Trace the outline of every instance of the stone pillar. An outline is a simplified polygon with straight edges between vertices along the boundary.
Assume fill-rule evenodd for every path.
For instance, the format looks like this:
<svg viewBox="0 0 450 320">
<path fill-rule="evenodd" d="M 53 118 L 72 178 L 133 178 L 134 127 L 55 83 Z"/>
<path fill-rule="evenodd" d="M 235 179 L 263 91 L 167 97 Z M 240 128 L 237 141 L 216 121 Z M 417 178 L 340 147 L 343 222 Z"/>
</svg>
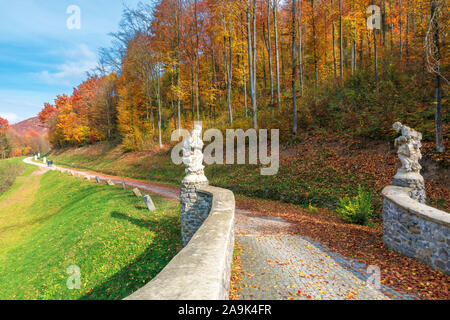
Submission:
<svg viewBox="0 0 450 320">
<path fill-rule="evenodd" d="M 425 191 L 424 178 L 419 174 L 410 173 L 402 174 L 397 173 L 394 177 L 392 183 L 393 186 L 406 187 L 412 189 L 409 194 L 412 199 L 416 200 L 421 203 L 426 203 L 426 195 Z"/>
<path fill-rule="evenodd" d="M 183 146 L 183 156 L 182 161 L 186 167 L 185 171 L 186 175 L 182 181 L 181 185 L 180 198 L 181 210 L 180 208 L 181 231 L 183 243 L 186 246 L 194 234 L 202 224 L 205 218 L 204 219 L 203 201 L 198 201 L 198 197 L 197 190 L 200 188 L 209 184 L 208 180 L 204 174 L 203 157 L 202 149 L 203 147 L 201 122 L 196 122 L 194 125 L 194 129 L 185 140 Z"/>
<path fill-rule="evenodd" d="M 191 182 L 183 180 L 181 184 L 180 199 L 181 206 L 180 213 L 181 226 L 181 230 L 182 240 L 185 247 L 194 234 L 201 226 L 205 218 L 201 216 L 201 210 L 200 210 L 203 205 L 203 201 L 199 201 L 197 193 L 198 189 L 209 184 L 208 181 Z"/>
</svg>

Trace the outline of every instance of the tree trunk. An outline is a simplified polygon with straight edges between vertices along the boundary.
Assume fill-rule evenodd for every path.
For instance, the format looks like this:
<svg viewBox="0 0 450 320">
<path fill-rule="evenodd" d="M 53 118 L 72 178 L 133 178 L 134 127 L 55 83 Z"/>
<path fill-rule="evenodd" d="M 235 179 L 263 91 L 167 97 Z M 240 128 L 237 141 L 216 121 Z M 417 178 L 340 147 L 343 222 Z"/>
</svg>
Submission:
<svg viewBox="0 0 450 320">
<path fill-rule="evenodd" d="M 352 39 L 351 42 L 351 57 L 352 59 L 351 64 L 352 70 L 352 75 L 354 75 L 356 71 L 356 48 L 355 50 L 356 44 L 354 39 Z"/>
<path fill-rule="evenodd" d="M 257 84 L 256 71 L 257 54 L 256 49 L 257 51 L 256 44 L 256 4 L 257 6 L 256 0 L 253 0 L 253 10 L 252 14 L 253 28 L 253 46 L 252 50 L 253 56 L 253 80 L 253 106 L 252 104 L 253 110 L 253 128 L 256 129 L 258 128 L 257 112 L 256 91 L 257 89 L 256 82 Z"/>
<path fill-rule="evenodd" d="M 216 88 L 216 70 L 215 53 L 213 49 L 212 51 L 212 83 L 211 88 L 214 89 Z M 212 103 L 212 105 L 214 105 L 212 108 L 211 112 L 210 110 L 212 120 L 215 122 L 215 102 Z"/>
<path fill-rule="evenodd" d="M 379 81 L 378 70 L 378 51 L 376 34 L 376 30 L 374 27 L 372 30 L 373 34 L 374 50 L 374 71 L 375 77 L 376 91 L 378 95 L 379 90 L 379 86 L 378 85 Z M 374 3 L 374 1 L 372 0 L 372 6 Z"/>
<path fill-rule="evenodd" d="M 360 36 L 360 40 L 359 57 L 359 63 L 360 65 L 359 67 L 362 71 L 363 67 L 363 62 L 364 64 L 363 57 L 364 57 L 363 46 L 364 42 L 363 37 L 363 32 L 362 30 Z"/>
<path fill-rule="evenodd" d="M 194 75 L 195 71 L 194 70 L 195 66 L 192 66 L 191 69 L 191 96 L 192 114 L 192 121 L 196 120 L 195 119 L 195 84 Z"/>
<path fill-rule="evenodd" d="M 257 5 L 256 0 L 253 0 L 252 18 L 253 30 L 253 35 L 252 39 L 253 43 L 252 42 L 253 48 L 252 47 L 253 59 L 253 74 L 254 82 L 253 80 L 255 98 L 254 100 L 255 104 L 254 109 L 256 114 L 257 110 L 256 104 L 257 98 L 256 100 L 257 88 L 257 40 L 256 35 L 257 37 L 256 30 L 256 7 Z"/>
<path fill-rule="evenodd" d="M 405 45 L 406 59 L 408 59 L 409 53 L 409 38 L 410 20 L 409 5 L 409 1 L 407 1 L 407 6 L 406 23 L 406 30 L 405 41 Z"/>
<path fill-rule="evenodd" d="M 314 0 L 311 0 L 312 13 L 312 17 L 313 37 L 314 57 L 315 77 L 315 88 L 318 89 L 319 82 L 318 67 L 317 47 L 316 44 L 317 41 L 316 36 L 315 16 L 314 13 Z"/>
<path fill-rule="evenodd" d="M 177 75 L 177 85 L 176 83 L 177 91 L 177 108 L 178 126 L 178 130 L 182 129 L 181 128 L 181 108 L 180 89 L 181 76 L 180 67 L 180 36 L 181 30 L 180 32 L 181 20 L 180 22 L 181 16 L 181 5 L 180 1 L 182 0 L 177 0 L 177 65 L 176 69 Z"/>
<path fill-rule="evenodd" d="M 279 107 L 281 106 L 280 79 L 280 75 L 279 54 L 279 49 L 278 36 L 277 15 L 277 1 L 279 0 L 273 0 L 273 11 L 274 27 L 275 43 L 276 63 L 276 71 L 277 91 L 277 106 Z"/>
<path fill-rule="evenodd" d="M 332 38 L 333 54 L 333 58 L 334 76 L 336 80 L 337 78 L 337 69 L 336 52 L 335 35 L 335 23 L 333 20 L 332 25 Z"/>
<path fill-rule="evenodd" d="M 297 134 L 297 114 L 296 91 L 296 78 L 297 72 L 296 68 L 297 64 L 296 53 L 296 0 L 292 0 L 292 26 L 291 24 L 292 32 L 292 46 L 291 50 L 292 56 L 291 55 L 292 69 L 292 92 L 293 96 L 292 101 L 293 123 L 292 131 L 294 136 L 298 135 Z"/>
<path fill-rule="evenodd" d="M 386 0 L 383 0 L 382 3 L 382 31 L 383 47 L 386 47 Z"/>
<path fill-rule="evenodd" d="M 304 77 L 303 56 L 303 49 L 302 28 L 302 19 L 301 21 L 302 15 L 302 1 L 300 0 L 298 5 L 299 9 L 298 18 L 298 31 L 299 35 L 298 46 L 299 65 L 300 79 L 301 91 L 302 97 L 304 94 Z"/>
<path fill-rule="evenodd" d="M 267 46 L 269 65 L 269 71 L 270 77 L 269 75 L 270 87 L 270 103 L 272 107 L 272 117 L 273 115 L 274 93 L 274 87 L 273 72 L 272 57 L 271 50 L 272 50 L 270 26 L 270 12 L 271 12 L 270 8 L 271 0 L 267 0 L 267 26 L 268 46 Z"/>
<path fill-rule="evenodd" d="M 441 75 L 438 73 L 436 73 L 435 82 L 435 119 L 436 141 L 436 152 L 443 153 L 445 150 L 443 138 L 442 119 L 442 108 L 441 104 L 442 96 Z M 439 22 L 436 14 L 439 8 L 438 0 L 432 0 L 431 5 L 431 16 L 433 20 L 433 39 L 434 45 L 436 52 L 436 57 L 437 63 L 440 63 L 441 58 L 440 53 L 440 45 Z"/>
<path fill-rule="evenodd" d="M 180 74 L 179 65 L 179 61 L 178 59 L 177 76 L 177 91 L 178 89 L 177 96 L 177 108 L 178 126 L 178 130 L 182 129 L 181 128 L 181 100 L 179 96 L 180 86 Z"/>
<path fill-rule="evenodd" d="M 389 27 L 390 29 L 390 47 L 391 53 L 393 52 L 394 42 L 393 32 L 393 28 L 392 15 L 393 17 L 392 10 L 393 12 L 392 5 L 392 0 L 389 0 L 389 7 L 390 23 Z"/>
<path fill-rule="evenodd" d="M 379 81 L 378 70 L 378 52 L 376 34 L 376 29 L 373 29 L 372 32 L 373 32 L 374 48 L 374 68 L 375 78 L 376 90 L 378 94 L 379 89 L 378 85 Z"/>
<path fill-rule="evenodd" d="M 256 79 L 254 79 L 253 66 L 252 40 L 251 25 L 251 0 L 248 0 L 247 15 L 247 35 L 248 53 L 248 57 L 249 77 L 249 81 L 250 93 L 251 101 L 252 109 L 256 103 L 255 98 L 254 86 L 253 83 Z M 254 111 L 253 109 L 253 115 L 254 113 L 255 109 Z"/>
<path fill-rule="evenodd" d="M 267 75 L 266 66 L 265 51 L 263 50 L 261 50 L 263 55 L 262 59 L 263 63 L 263 69 L 264 85 L 264 89 L 267 89 Z M 266 49 L 268 45 L 267 43 L 265 31 L 265 25 L 263 21 L 262 32 L 263 30 L 263 39 Z"/>
<path fill-rule="evenodd" d="M 231 26 L 229 21 L 228 24 L 228 39 L 226 35 L 224 37 L 224 46 L 225 58 L 226 74 L 227 96 L 227 105 L 229 117 L 230 126 L 232 127 L 233 123 L 233 119 L 231 103 L 232 76 L 232 54 L 231 31 Z M 227 43 L 228 41 L 229 48 L 227 51 Z M 224 26 L 225 28 L 225 24 L 224 22 Z"/>
<path fill-rule="evenodd" d="M 155 129 L 154 112 L 152 102 L 152 95 L 151 91 L 150 84 L 149 84 L 147 86 L 147 97 L 149 101 L 148 102 L 150 106 L 150 113 L 152 125 L 152 130 L 154 131 Z M 149 83 L 149 79 L 146 81 Z M 154 134 L 154 132 L 152 133 Z"/>
<path fill-rule="evenodd" d="M 344 65 L 343 67 L 344 62 L 343 45 L 343 27 L 342 16 L 343 12 L 342 0 L 339 0 L 339 19 L 340 27 L 339 25 L 340 32 L 339 30 L 340 44 L 340 76 L 343 81 L 343 77 L 344 71 L 343 72 Z"/>
<path fill-rule="evenodd" d="M 336 54 L 336 50 L 335 33 L 335 23 L 333 19 L 332 24 L 332 38 L 333 56 L 333 60 L 334 74 L 334 78 L 337 79 L 337 67 Z M 331 0 L 331 5 L 333 8 L 333 0 Z"/>
<path fill-rule="evenodd" d="M 248 101 L 247 94 L 247 80 L 244 74 L 244 82 L 243 86 L 244 92 L 244 100 L 245 112 L 245 116 L 248 117 L 248 103 L 247 99 Z"/>
<path fill-rule="evenodd" d="M 246 117 L 248 117 L 248 107 L 247 88 L 247 79 L 245 71 L 244 72 L 245 66 L 243 59 L 242 61 L 243 65 L 242 70 L 244 71 L 243 74 L 243 84 L 244 98 L 245 116 Z M 244 44 L 244 40 L 243 38 L 241 42 L 242 48 L 242 52 L 245 52 Z M 242 36 L 244 33 L 244 29 L 246 28 L 242 28 Z"/>
<path fill-rule="evenodd" d="M 199 112 L 200 114 L 199 108 L 200 110 L 199 101 L 199 35 L 198 30 L 197 9 L 197 0 L 195 0 L 194 11 L 195 26 L 196 34 L 196 39 L 195 68 L 195 91 L 196 107 L 197 121 L 200 121 L 200 117 Z"/>
<path fill-rule="evenodd" d="M 443 140 L 442 117 L 442 110 L 441 101 L 442 97 L 441 78 L 439 75 L 436 75 L 435 84 L 435 103 L 436 107 L 435 114 L 435 118 L 436 140 L 436 152 L 441 153 L 443 153 L 445 149 Z"/>
<path fill-rule="evenodd" d="M 399 45 L 400 49 L 400 58 L 404 57 L 403 56 L 403 37 L 402 33 L 403 33 L 402 15 L 403 11 L 402 0 L 399 0 L 399 27 L 400 37 L 399 41 L 400 41 Z"/>
<path fill-rule="evenodd" d="M 162 148 L 162 141 L 161 122 L 161 103 L 160 84 L 160 65 L 158 60 L 157 66 L 158 70 L 157 75 L 157 90 L 158 116 L 158 133 L 159 147 Z"/>
</svg>

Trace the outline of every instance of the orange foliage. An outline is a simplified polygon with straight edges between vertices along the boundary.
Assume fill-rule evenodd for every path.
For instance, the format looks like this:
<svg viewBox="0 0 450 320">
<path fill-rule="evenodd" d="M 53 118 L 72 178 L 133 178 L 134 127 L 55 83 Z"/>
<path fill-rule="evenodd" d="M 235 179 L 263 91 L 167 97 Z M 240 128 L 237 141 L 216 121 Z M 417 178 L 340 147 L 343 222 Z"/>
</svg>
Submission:
<svg viewBox="0 0 450 320">
<path fill-rule="evenodd" d="M 55 113 L 56 109 L 54 106 L 48 103 L 44 103 L 44 109 L 39 113 L 38 117 L 41 122 L 41 123 L 46 124 L 51 116 Z"/>
<path fill-rule="evenodd" d="M 8 130 L 9 129 L 9 125 L 8 120 L 5 119 L 0 117 L 0 132 L 4 132 Z"/>
</svg>

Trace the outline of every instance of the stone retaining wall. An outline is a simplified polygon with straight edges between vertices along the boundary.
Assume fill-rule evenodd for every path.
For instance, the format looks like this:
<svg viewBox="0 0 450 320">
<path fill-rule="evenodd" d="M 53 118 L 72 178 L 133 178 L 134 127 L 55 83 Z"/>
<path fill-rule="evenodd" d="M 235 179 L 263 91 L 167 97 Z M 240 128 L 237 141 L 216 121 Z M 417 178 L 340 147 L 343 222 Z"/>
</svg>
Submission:
<svg viewBox="0 0 450 320">
<path fill-rule="evenodd" d="M 418 260 L 430 266 L 447 274 L 450 274 L 449 248 L 450 244 L 450 214 L 418 202 L 410 197 L 411 188 L 389 186 L 383 189 L 384 202 L 383 203 L 383 241 L 388 248 L 399 253 Z"/>
<path fill-rule="evenodd" d="M 210 213 L 211 206 L 212 202 L 211 197 L 209 194 L 198 192 L 201 188 L 208 186 L 208 182 L 199 183 L 181 182 L 180 201 L 181 206 L 180 211 L 181 229 L 181 233 L 183 244 L 186 245 L 190 241 L 192 237 L 201 226 Z"/>
<path fill-rule="evenodd" d="M 197 189 L 197 195 L 198 209 L 210 208 L 208 216 L 189 242 L 152 281 L 125 299 L 126 300 L 217 300 L 228 299 L 230 283 L 231 266 L 234 244 L 234 223 L 235 201 L 233 193 L 229 190 L 208 186 Z"/>
</svg>

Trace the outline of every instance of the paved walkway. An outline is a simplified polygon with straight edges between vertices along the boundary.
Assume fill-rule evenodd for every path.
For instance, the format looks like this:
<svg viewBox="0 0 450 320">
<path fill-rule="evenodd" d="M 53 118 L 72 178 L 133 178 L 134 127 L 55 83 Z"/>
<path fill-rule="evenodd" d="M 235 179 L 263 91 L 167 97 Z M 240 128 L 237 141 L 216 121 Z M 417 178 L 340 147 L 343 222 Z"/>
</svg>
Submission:
<svg viewBox="0 0 450 320">
<path fill-rule="evenodd" d="M 329 251 L 313 240 L 291 233 L 292 225 L 280 218 L 265 217 L 246 212 L 237 209 L 236 214 L 235 234 L 237 243 L 242 245 L 241 264 L 244 271 L 242 281 L 238 284 L 241 288 L 238 293 L 241 299 L 322 299 L 326 300 L 355 299 L 372 300 L 395 299 L 410 299 L 412 296 L 402 295 L 387 287 L 382 287 L 380 291 L 367 285 L 367 266 Z"/>
<path fill-rule="evenodd" d="M 235 227 L 236 243 L 242 245 L 241 265 L 244 271 L 242 281 L 237 285 L 241 288 L 238 293 L 241 299 L 255 300 L 266 299 L 368 299 L 372 300 L 393 299 L 410 299 L 415 297 L 400 294 L 393 289 L 383 286 L 380 291 L 366 285 L 367 276 L 367 266 L 350 259 L 329 251 L 313 240 L 292 233 L 292 224 L 280 218 L 267 217 L 246 212 L 237 209 Z M 82 177 L 89 177 L 94 180 L 97 175 L 103 182 L 109 180 L 119 184 L 123 182 L 128 186 L 135 187 L 173 199 L 179 199 L 179 189 L 174 187 L 160 185 L 153 183 L 60 167 L 55 166 L 51 169 L 70 173 Z M 44 167 L 44 164 L 33 162 L 31 158 L 26 158 L 24 162 Z"/>
</svg>

